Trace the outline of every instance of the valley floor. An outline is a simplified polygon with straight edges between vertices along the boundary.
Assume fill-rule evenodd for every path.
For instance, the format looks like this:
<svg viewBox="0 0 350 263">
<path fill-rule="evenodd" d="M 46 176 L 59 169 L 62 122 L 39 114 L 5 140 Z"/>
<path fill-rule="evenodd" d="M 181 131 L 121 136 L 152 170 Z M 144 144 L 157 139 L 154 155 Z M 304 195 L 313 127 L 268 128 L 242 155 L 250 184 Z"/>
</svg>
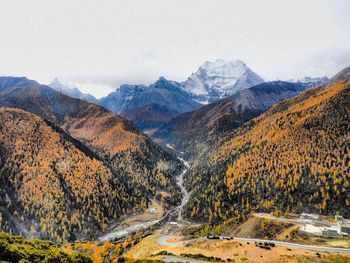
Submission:
<svg viewBox="0 0 350 263">
<path fill-rule="evenodd" d="M 101 238 L 101 241 L 111 240 L 126 237 L 138 232 L 146 230 L 156 225 L 158 229 L 135 245 L 124 255 L 127 260 L 158 260 L 166 262 L 200 263 L 209 262 L 305 262 L 305 260 L 322 260 L 322 262 L 350 262 L 350 239 L 324 238 L 300 234 L 298 230 L 302 224 L 297 218 L 283 218 L 275 217 L 269 214 L 254 214 L 244 222 L 240 224 L 224 225 L 221 229 L 220 234 L 215 237 L 210 237 L 210 232 L 204 235 L 199 233 L 204 226 L 186 221 L 182 217 L 181 210 L 188 200 L 190 195 L 183 185 L 182 177 L 190 166 L 187 162 L 180 158 L 187 168 L 177 177 L 177 183 L 183 192 L 183 198 L 180 205 L 166 212 L 159 203 L 153 201 L 151 207 L 144 213 L 126 220 L 113 231 Z M 159 225 L 160 221 L 164 224 Z"/>
<path fill-rule="evenodd" d="M 223 226 L 221 235 L 214 237 L 200 235 L 199 230 L 204 226 L 192 224 L 189 222 L 169 222 L 157 230 L 151 235 L 143 239 L 126 253 L 125 257 L 134 260 L 160 260 L 166 262 L 200 263 L 209 262 L 305 262 L 305 260 L 312 260 L 308 262 L 318 262 L 321 258 L 323 262 L 350 262 L 350 240 L 346 238 L 324 238 L 298 234 L 300 223 L 297 219 L 288 219 L 275 217 L 268 214 L 254 214 L 239 226 L 235 224 Z M 267 232 L 272 236 L 263 236 Z"/>
<path fill-rule="evenodd" d="M 169 218 L 174 218 L 177 222 L 181 222 L 187 224 L 192 224 L 186 221 L 182 218 L 182 210 L 188 201 L 190 197 L 190 193 L 185 189 L 183 182 L 183 177 L 186 173 L 189 168 L 189 163 L 179 156 L 178 158 L 184 165 L 184 170 L 176 177 L 176 182 L 181 191 L 182 195 L 181 203 L 177 206 L 167 211 L 165 211 L 164 207 L 157 201 L 153 200 L 151 205 L 144 213 L 130 217 L 126 219 L 119 224 L 106 234 L 100 237 L 100 241 L 111 241 L 129 236 L 139 231 L 146 230 L 158 224 L 160 224 L 169 220 Z M 175 222 L 171 222 L 174 224 L 178 224 Z"/>
<path fill-rule="evenodd" d="M 297 262 L 302 259 L 324 259 L 324 262 L 339 262 L 337 261 L 328 261 L 329 259 L 339 257 L 349 261 L 338 261 L 340 262 L 350 262 L 350 250 L 341 250 L 343 256 L 339 256 L 337 250 L 326 248 L 273 241 L 273 242 L 263 240 L 238 238 L 233 240 L 215 239 L 209 239 L 202 237 L 198 237 L 187 239 L 186 237 L 169 234 L 156 234 L 147 237 L 140 242 L 127 253 L 126 257 L 136 259 L 144 259 L 170 261 L 198 263 L 207 262 Z"/>
</svg>

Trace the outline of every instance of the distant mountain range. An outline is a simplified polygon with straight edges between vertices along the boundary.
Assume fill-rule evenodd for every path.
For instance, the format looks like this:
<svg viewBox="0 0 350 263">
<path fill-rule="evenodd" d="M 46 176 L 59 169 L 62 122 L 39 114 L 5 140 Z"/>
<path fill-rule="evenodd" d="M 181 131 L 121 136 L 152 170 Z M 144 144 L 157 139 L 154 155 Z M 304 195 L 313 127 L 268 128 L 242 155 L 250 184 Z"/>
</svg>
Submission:
<svg viewBox="0 0 350 263">
<path fill-rule="evenodd" d="M 165 106 L 171 110 L 175 110 L 178 112 L 185 112 L 197 108 L 201 105 L 190 98 L 190 94 L 184 90 L 180 84 L 174 81 L 170 81 L 161 76 L 156 82 L 148 86 L 140 85 L 123 85 L 114 92 L 110 93 L 107 97 L 100 99 L 99 103 L 103 106 L 118 114 L 125 111 L 138 108 L 153 103 Z"/>
<path fill-rule="evenodd" d="M 288 80 L 288 82 L 297 83 L 309 83 L 311 87 L 316 87 L 328 82 L 329 80 L 329 78 L 325 76 L 323 77 L 304 77 L 300 79 L 292 79 Z"/>
<path fill-rule="evenodd" d="M 136 122 L 142 130 L 152 128 L 156 128 L 167 120 L 174 116 L 174 114 L 188 111 L 199 108 L 201 104 L 192 99 L 191 95 L 177 82 L 166 80 L 164 77 L 160 77 L 156 82 L 148 86 L 140 85 L 123 85 L 118 89 L 107 96 L 99 100 L 99 104 L 116 113 L 127 117 L 128 119 Z M 154 110 L 149 110 L 151 106 Z"/>
<path fill-rule="evenodd" d="M 227 61 L 220 59 L 213 62 L 208 61 L 202 64 L 197 71 L 190 76 L 187 80 L 181 83 L 168 80 L 161 76 L 155 83 L 148 85 L 132 85 L 126 84 L 122 85 L 113 92 L 101 99 L 97 99 L 90 95 L 80 92 L 75 85 L 55 79 L 49 86 L 69 96 L 86 100 L 90 102 L 98 104 L 113 112 L 121 115 L 135 123 L 141 130 L 152 133 L 163 125 L 172 118 L 179 114 L 197 109 L 206 104 L 232 96 L 238 92 L 265 82 L 262 78 L 251 70 L 245 63 L 239 60 Z M 321 85 L 327 81 L 327 77 L 321 78 L 313 78 L 308 77 L 301 79 L 291 80 L 291 82 L 307 84 L 312 87 Z"/>
</svg>

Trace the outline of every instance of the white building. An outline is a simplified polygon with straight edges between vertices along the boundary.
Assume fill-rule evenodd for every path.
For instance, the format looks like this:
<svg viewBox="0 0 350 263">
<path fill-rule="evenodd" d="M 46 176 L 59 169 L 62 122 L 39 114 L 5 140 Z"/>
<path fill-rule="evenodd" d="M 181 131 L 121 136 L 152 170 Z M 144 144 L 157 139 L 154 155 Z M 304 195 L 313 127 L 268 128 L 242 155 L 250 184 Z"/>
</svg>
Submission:
<svg viewBox="0 0 350 263">
<path fill-rule="evenodd" d="M 310 234 L 324 236 L 328 236 L 349 235 L 350 233 L 350 224 L 341 216 L 337 215 L 336 214 L 335 219 L 337 223 L 336 225 L 331 225 L 326 222 L 322 221 L 319 220 L 319 216 L 304 213 L 300 215 L 299 220 L 303 222 L 303 224 L 300 229 L 302 231 Z"/>
<path fill-rule="evenodd" d="M 340 235 L 349 235 L 350 233 L 350 226 L 349 222 L 344 219 L 343 216 L 336 215 L 335 218 L 335 219 L 337 223 L 337 233 Z"/>
</svg>

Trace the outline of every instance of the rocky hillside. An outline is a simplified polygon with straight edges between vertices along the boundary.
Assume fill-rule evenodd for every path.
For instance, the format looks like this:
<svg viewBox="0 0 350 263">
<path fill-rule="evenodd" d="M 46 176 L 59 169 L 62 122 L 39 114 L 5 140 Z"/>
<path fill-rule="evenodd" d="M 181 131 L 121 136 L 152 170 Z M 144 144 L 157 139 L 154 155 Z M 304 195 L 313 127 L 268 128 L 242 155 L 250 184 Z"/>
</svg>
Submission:
<svg viewBox="0 0 350 263">
<path fill-rule="evenodd" d="M 189 218 L 206 221 L 215 221 L 229 219 L 240 220 L 244 214 L 254 211 L 273 211 L 278 214 L 290 211 L 304 212 L 314 212 L 324 214 L 333 214 L 337 212 L 349 216 L 350 201 L 348 193 L 350 189 L 349 167 L 350 157 L 349 133 L 350 129 L 350 67 L 341 72 L 330 81 L 329 85 L 312 89 L 305 92 L 294 98 L 280 102 L 266 112 L 216 142 L 209 152 L 202 157 L 192 168 L 186 177 L 187 188 L 192 189 L 192 198 L 186 209 L 186 214 Z"/>
<path fill-rule="evenodd" d="M 174 117 L 180 113 L 175 110 L 169 109 L 168 107 L 154 103 L 150 104 L 133 109 L 124 111 L 121 115 L 127 119 L 132 121 L 137 127 L 144 131 L 159 128 L 167 122 Z"/>
</svg>

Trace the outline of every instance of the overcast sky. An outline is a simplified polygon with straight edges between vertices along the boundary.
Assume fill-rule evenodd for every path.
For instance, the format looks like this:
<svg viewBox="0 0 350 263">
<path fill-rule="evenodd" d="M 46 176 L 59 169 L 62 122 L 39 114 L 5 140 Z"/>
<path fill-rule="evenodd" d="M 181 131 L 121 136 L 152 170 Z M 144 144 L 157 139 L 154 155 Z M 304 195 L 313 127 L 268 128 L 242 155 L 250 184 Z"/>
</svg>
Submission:
<svg viewBox="0 0 350 263">
<path fill-rule="evenodd" d="M 306 76 L 330 76 L 350 64 L 350 1 L 324 0 L 272 0 L 240 1 L 234 0 L 199 1 L 184 0 L 96 1 L 82 0 L 32 1 L 0 0 L 0 75 L 26 76 L 46 84 L 56 77 L 76 83 L 80 89 L 99 97 L 103 96 L 123 83 L 151 83 L 161 76 L 174 80 L 183 81 L 205 61 L 221 58 L 226 60 L 241 59 L 254 71 L 268 80 L 296 78 Z"/>
</svg>

